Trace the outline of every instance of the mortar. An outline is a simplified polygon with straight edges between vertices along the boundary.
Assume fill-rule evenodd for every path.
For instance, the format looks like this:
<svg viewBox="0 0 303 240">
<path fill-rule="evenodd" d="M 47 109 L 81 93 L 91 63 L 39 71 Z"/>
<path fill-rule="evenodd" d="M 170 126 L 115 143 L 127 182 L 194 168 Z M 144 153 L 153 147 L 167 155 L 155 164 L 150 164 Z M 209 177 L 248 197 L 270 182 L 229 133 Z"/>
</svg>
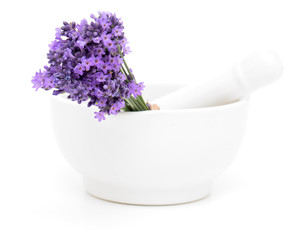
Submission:
<svg viewBox="0 0 303 240">
<path fill-rule="evenodd" d="M 167 205 L 185 203 L 204 198 L 210 193 L 213 181 L 219 174 L 229 166 L 236 155 L 244 135 L 248 105 L 248 99 L 244 98 L 232 103 L 215 107 L 136 112 L 122 112 L 115 116 L 107 116 L 106 120 L 100 123 L 94 117 L 95 107 L 88 108 L 85 104 L 81 105 L 61 97 L 51 97 L 51 106 L 54 130 L 58 145 L 64 157 L 84 178 L 84 185 L 87 192 L 94 196 L 102 199 L 120 203 L 144 205 Z M 185 86 L 177 84 L 153 84 L 146 87 L 144 91 L 144 98 L 151 101 Z"/>
</svg>

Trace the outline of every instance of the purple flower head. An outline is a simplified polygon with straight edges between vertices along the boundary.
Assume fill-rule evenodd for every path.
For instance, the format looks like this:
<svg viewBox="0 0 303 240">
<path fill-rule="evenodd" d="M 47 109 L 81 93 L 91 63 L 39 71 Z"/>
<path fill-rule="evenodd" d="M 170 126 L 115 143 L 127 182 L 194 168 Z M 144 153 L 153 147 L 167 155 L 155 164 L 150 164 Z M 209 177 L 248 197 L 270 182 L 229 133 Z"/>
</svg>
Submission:
<svg viewBox="0 0 303 240">
<path fill-rule="evenodd" d="M 38 73 L 37 71 L 31 82 L 34 84 L 33 88 L 35 88 L 36 92 L 39 88 L 43 87 L 43 81 L 44 77 L 42 71 L 41 73 L 41 69 Z"/>
<path fill-rule="evenodd" d="M 131 53 L 131 50 L 129 46 L 127 46 L 123 49 L 124 51 L 124 53 L 125 55 Z"/>
<path fill-rule="evenodd" d="M 98 74 L 94 76 L 96 81 L 99 83 L 105 82 L 108 77 L 107 75 L 103 74 L 103 72 L 98 72 Z"/>
<path fill-rule="evenodd" d="M 104 31 L 108 29 L 110 27 L 110 23 L 107 16 L 106 17 L 104 13 L 99 14 L 100 16 L 99 20 L 98 21 L 98 22 Z"/>
<path fill-rule="evenodd" d="M 90 67 L 92 64 L 91 65 L 91 60 L 86 58 L 87 57 L 82 57 L 81 61 L 82 59 L 82 66 L 87 70 L 85 71 L 89 71 Z"/>
<path fill-rule="evenodd" d="M 102 98 L 99 98 L 99 99 L 97 103 L 98 106 L 102 108 L 106 106 L 106 100 Z"/>
<path fill-rule="evenodd" d="M 78 37 L 78 32 L 75 30 L 71 30 L 73 31 L 70 31 L 68 36 L 73 39 L 79 38 Z"/>
<path fill-rule="evenodd" d="M 56 35 L 55 33 L 56 39 L 60 40 L 61 38 L 61 29 L 60 28 L 56 28 Z"/>
<path fill-rule="evenodd" d="M 96 21 L 98 21 L 98 18 L 93 14 L 91 14 L 90 17 L 94 19 Z"/>
<path fill-rule="evenodd" d="M 107 41 L 111 40 L 111 34 L 109 34 L 106 32 L 104 32 L 103 34 L 102 32 L 101 39 L 103 42 L 103 43 Z"/>
<path fill-rule="evenodd" d="M 44 86 L 43 86 L 45 90 L 48 90 L 54 87 L 54 78 L 52 77 L 47 77 L 45 78 L 44 79 Z"/>
<path fill-rule="evenodd" d="M 94 53 L 96 56 L 103 57 L 101 56 L 105 54 L 105 50 L 103 48 L 99 47 L 95 49 Z"/>
<path fill-rule="evenodd" d="M 114 36 L 118 37 L 119 36 L 122 34 L 123 29 L 118 26 L 116 26 L 113 30 L 113 32 Z"/>
<path fill-rule="evenodd" d="M 78 63 L 74 70 L 74 72 L 80 75 L 83 75 L 83 70 L 84 72 L 85 68 L 82 64 L 79 63 L 79 65 Z"/>
<path fill-rule="evenodd" d="M 100 43 L 101 39 L 99 36 L 98 37 L 94 37 L 93 40 L 94 43 Z"/>
<path fill-rule="evenodd" d="M 78 40 L 75 45 L 81 49 L 84 49 L 84 47 L 86 44 L 86 42 L 81 40 Z"/>
<path fill-rule="evenodd" d="M 96 56 L 92 55 L 89 60 L 90 60 L 91 66 L 96 66 L 99 70 L 101 67 L 103 63 L 104 65 L 104 63 L 100 58 L 99 56 L 95 57 Z"/>
<path fill-rule="evenodd" d="M 101 65 L 101 69 L 104 74 L 107 74 L 108 69 L 109 71 L 110 65 L 108 63 L 104 63 Z"/>
<path fill-rule="evenodd" d="M 103 41 L 105 47 L 109 50 L 111 50 L 111 49 L 116 47 L 114 43 L 111 39 L 108 39 Z"/>
<path fill-rule="evenodd" d="M 100 99 L 103 95 L 103 92 L 98 88 L 97 87 L 94 91 L 94 95 L 98 98 L 96 99 Z"/>
<path fill-rule="evenodd" d="M 112 105 L 109 111 L 109 115 L 110 114 L 116 115 L 118 113 L 119 109 L 119 105 L 116 103 Z"/>
<path fill-rule="evenodd" d="M 103 120 L 105 120 L 105 114 L 101 111 L 99 112 L 95 112 L 95 117 L 99 122 Z"/>
<path fill-rule="evenodd" d="M 124 37 L 120 40 L 119 39 L 119 43 L 123 49 L 124 48 L 125 48 L 128 43 L 127 39 Z"/>
<path fill-rule="evenodd" d="M 88 23 L 86 19 L 84 19 L 80 22 L 81 23 L 76 26 L 76 27 L 79 33 L 83 32 L 83 28 L 87 25 L 88 25 Z"/>
<path fill-rule="evenodd" d="M 142 90 L 143 90 L 145 86 L 144 86 L 143 82 L 142 82 L 138 84 L 136 82 L 132 82 L 130 85 L 130 93 L 133 94 L 133 95 L 135 98 L 140 95 L 142 95 Z"/>
<path fill-rule="evenodd" d="M 49 46 L 49 51 L 47 55 L 49 65 L 42 71 L 37 72 L 32 79 L 33 86 L 37 91 L 40 87 L 46 90 L 53 89 L 53 95 L 66 94 L 68 99 L 81 103 L 87 101 L 88 106 L 93 106 L 99 109 L 95 113 L 95 117 L 100 121 L 105 119 L 105 115 L 117 114 L 125 106 L 124 99 L 130 98 L 131 94 L 135 97 L 141 94 L 144 87 L 142 83 L 137 84 L 133 78 L 128 75 L 128 77 L 122 72 L 123 56 L 130 52 L 123 30 L 124 29 L 122 21 L 114 14 L 106 12 L 99 12 L 98 16 L 91 15 L 92 20 L 90 23 L 84 19 L 79 24 L 64 22 L 61 28 L 57 28 L 54 41 Z"/>
</svg>

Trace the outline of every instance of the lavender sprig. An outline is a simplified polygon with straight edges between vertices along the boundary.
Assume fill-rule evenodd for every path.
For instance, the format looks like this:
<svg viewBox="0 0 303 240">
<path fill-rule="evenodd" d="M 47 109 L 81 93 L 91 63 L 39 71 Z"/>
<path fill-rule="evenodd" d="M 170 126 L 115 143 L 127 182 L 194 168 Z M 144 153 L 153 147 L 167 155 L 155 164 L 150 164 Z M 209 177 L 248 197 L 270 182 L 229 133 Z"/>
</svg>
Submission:
<svg viewBox="0 0 303 240">
<path fill-rule="evenodd" d="M 49 66 L 45 66 L 43 71 L 38 71 L 32 79 L 33 87 L 37 90 L 40 88 L 47 90 L 53 89 L 53 95 L 57 95 L 67 93 L 67 98 L 80 104 L 86 100 L 88 103 L 88 107 L 95 106 L 99 108 L 99 112 L 95 112 L 95 117 L 100 121 L 105 119 L 105 115 L 116 114 L 122 110 L 129 111 L 140 111 L 151 110 L 142 98 L 143 82 L 137 83 L 131 69 L 128 66 L 124 58 L 130 51 L 123 31 L 124 27 L 122 21 L 114 14 L 103 12 L 99 12 L 99 16 L 91 15 L 93 20 L 90 24 L 85 19 L 80 22 L 80 24 L 63 22 L 61 29 L 56 29 L 56 36 L 54 41 L 49 45 L 50 49 L 47 55 L 49 62 Z"/>
</svg>

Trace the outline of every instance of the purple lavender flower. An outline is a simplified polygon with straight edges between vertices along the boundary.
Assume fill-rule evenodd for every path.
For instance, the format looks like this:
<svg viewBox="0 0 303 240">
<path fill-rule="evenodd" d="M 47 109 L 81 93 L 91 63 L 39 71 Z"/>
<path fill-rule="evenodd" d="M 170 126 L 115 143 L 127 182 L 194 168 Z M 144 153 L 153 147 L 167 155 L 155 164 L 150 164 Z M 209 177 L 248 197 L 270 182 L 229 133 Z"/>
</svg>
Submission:
<svg viewBox="0 0 303 240">
<path fill-rule="evenodd" d="M 96 76 L 95 80 L 100 83 L 105 82 L 107 78 L 110 78 L 102 72 L 98 72 L 98 74 Z"/>
<path fill-rule="evenodd" d="M 106 39 L 108 40 L 104 40 L 103 43 L 105 47 L 109 50 L 110 50 L 115 47 L 114 42 L 110 39 Z"/>
<path fill-rule="evenodd" d="M 43 77 L 43 75 L 41 71 L 41 69 L 38 73 L 37 71 L 31 82 L 34 84 L 33 88 L 35 88 L 36 92 L 39 88 L 43 87 L 42 81 Z"/>
<path fill-rule="evenodd" d="M 106 31 L 105 33 L 101 34 L 101 38 L 103 42 L 103 43 L 109 40 L 111 40 L 111 34 L 108 34 Z"/>
<path fill-rule="evenodd" d="M 53 95 L 57 95 L 67 93 L 67 98 L 80 103 L 88 100 L 88 106 L 95 106 L 99 108 L 99 112 L 95 112 L 95 117 L 100 121 L 105 119 L 105 115 L 117 114 L 122 108 L 127 107 L 134 111 L 136 104 L 132 105 L 133 98 L 140 96 L 144 86 L 142 83 L 137 84 L 132 73 L 131 73 L 123 59 L 126 54 L 130 52 L 123 31 L 124 27 L 121 20 L 117 18 L 115 14 L 103 12 L 99 12 L 99 16 L 91 15 L 93 20 L 90 24 L 85 18 L 80 24 L 64 22 L 62 27 L 56 29 L 55 39 L 49 46 L 49 52 L 47 55 L 49 65 L 44 67 L 45 69 L 36 73 L 32 80 L 33 86 L 37 91 L 40 87 L 46 90 L 53 89 Z M 138 102 L 141 106 L 140 110 L 149 110 L 143 104 L 141 98 Z"/>
<path fill-rule="evenodd" d="M 80 75 L 83 75 L 83 70 L 84 72 L 85 68 L 81 63 L 78 63 L 76 67 L 74 68 L 74 72 Z"/>
<path fill-rule="evenodd" d="M 140 95 L 142 94 L 142 90 L 144 89 L 144 83 L 142 82 L 138 84 L 135 82 L 131 82 L 130 87 L 130 92 L 135 98 Z"/>
<path fill-rule="evenodd" d="M 103 48 L 99 47 L 100 48 L 96 48 L 94 52 L 95 55 L 101 57 L 103 56 L 101 55 L 105 55 L 105 50 Z"/>
<path fill-rule="evenodd" d="M 106 106 L 106 100 L 102 98 L 99 98 L 97 103 L 97 107 L 98 106 L 101 108 Z"/>
<path fill-rule="evenodd" d="M 120 109 L 119 106 L 120 105 L 116 103 L 114 104 L 113 104 L 109 111 L 110 114 L 116 115 L 118 110 Z"/>
<path fill-rule="evenodd" d="M 96 66 L 98 70 L 99 69 L 100 69 L 102 65 L 103 64 L 105 63 L 101 61 L 100 57 L 97 56 L 96 58 L 94 55 L 92 55 L 89 60 L 91 65 L 92 66 Z"/>
<path fill-rule="evenodd" d="M 118 37 L 119 36 L 122 34 L 123 29 L 117 26 L 113 29 L 113 32 L 114 36 Z"/>
<path fill-rule="evenodd" d="M 132 52 L 129 46 L 127 46 L 123 48 L 124 52 L 124 54 L 128 54 Z"/>
<path fill-rule="evenodd" d="M 82 59 L 82 66 L 85 67 L 86 71 L 89 71 L 91 64 L 92 66 L 90 59 L 85 58 L 87 57 L 82 57 L 81 61 Z"/>
<path fill-rule="evenodd" d="M 105 120 L 105 116 L 103 112 L 99 111 L 101 112 L 95 112 L 95 118 L 98 119 L 99 123 L 101 120 Z"/>
</svg>

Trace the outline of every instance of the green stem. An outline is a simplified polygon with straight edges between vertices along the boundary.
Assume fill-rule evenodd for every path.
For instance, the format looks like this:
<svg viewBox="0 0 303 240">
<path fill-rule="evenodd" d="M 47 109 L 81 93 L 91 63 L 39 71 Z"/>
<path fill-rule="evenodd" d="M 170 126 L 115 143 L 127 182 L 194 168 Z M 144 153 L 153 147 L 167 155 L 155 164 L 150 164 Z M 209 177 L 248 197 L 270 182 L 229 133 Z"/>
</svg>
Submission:
<svg viewBox="0 0 303 240">
<path fill-rule="evenodd" d="M 141 103 L 138 101 L 137 100 L 137 99 L 132 96 L 130 98 L 136 106 L 139 112 L 140 111 L 144 111 L 145 110 Z"/>
<path fill-rule="evenodd" d="M 136 111 L 136 107 L 132 101 L 131 99 L 125 99 L 125 103 L 126 102 L 128 106 L 125 107 L 127 107 L 129 111 Z"/>
<path fill-rule="evenodd" d="M 128 72 L 128 73 L 132 78 L 133 80 L 134 78 L 134 77 L 129 68 L 123 56 L 123 61 Z"/>
<path fill-rule="evenodd" d="M 146 103 L 145 102 L 142 96 L 143 95 L 139 95 L 138 97 L 137 95 L 137 98 L 141 103 L 145 110 L 150 110 Z"/>
<path fill-rule="evenodd" d="M 124 99 L 133 110 L 134 111 L 143 111 L 150 110 L 143 98 L 142 95 L 140 95 L 136 97 L 138 98 L 134 98 L 132 95 L 129 99 Z M 132 80 L 136 81 L 127 64 L 122 53 L 120 46 L 118 44 L 118 51 L 123 60 L 123 62 L 126 68 L 126 71 L 125 69 L 122 64 L 121 68 L 122 72 L 124 73 L 126 77 L 130 76 Z M 127 80 L 128 82 L 128 77 Z M 127 109 L 129 109 L 128 107 Z"/>
<path fill-rule="evenodd" d="M 143 111 L 147 110 L 145 109 L 143 104 L 138 101 L 137 99 L 132 96 L 129 98 L 124 100 L 128 103 L 127 104 L 132 108 L 129 110 L 134 111 Z"/>
</svg>

